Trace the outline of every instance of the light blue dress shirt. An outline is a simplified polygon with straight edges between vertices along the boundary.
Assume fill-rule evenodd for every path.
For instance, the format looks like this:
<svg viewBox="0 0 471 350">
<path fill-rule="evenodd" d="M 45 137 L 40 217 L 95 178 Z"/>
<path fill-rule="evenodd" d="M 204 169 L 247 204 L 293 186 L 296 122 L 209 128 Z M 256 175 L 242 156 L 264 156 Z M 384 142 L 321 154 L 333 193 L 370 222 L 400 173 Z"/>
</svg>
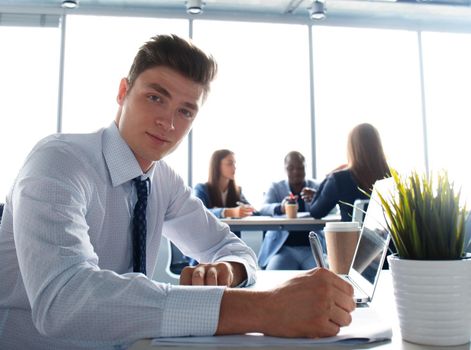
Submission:
<svg viewBox="0 0 471 350">
<path fill-rule="evenodd" d="M 131 219 L 135 196 L 132 179 L 143 174 L 132 152 L 114 124 L 93 134 L 59 134 L 48 137 L 39 142 L 27 158 L 7 199 L 0 231 L 0 349 L 64 349 L 87 348 L 114 349 L 124 348 L 136 340 L 142 338 L 195 335 L 212 335 L 216 332 L 223 287 L 209 287 L 177 286 L 159 283 L 132 271 Z M 180 177 L 163 161 L 158 161 L 148 174 L 152 184 L 147 207 L 147 268 L 149 277 L 154 274 L 157 254 L 162 234 L 174 242 L 185 254 L 203 262 L 225 260 L 243 263 L 248 273 L 248 284 L 253 283 L 256 266 L 255 254 L 196 199 Z"/>
</svg>

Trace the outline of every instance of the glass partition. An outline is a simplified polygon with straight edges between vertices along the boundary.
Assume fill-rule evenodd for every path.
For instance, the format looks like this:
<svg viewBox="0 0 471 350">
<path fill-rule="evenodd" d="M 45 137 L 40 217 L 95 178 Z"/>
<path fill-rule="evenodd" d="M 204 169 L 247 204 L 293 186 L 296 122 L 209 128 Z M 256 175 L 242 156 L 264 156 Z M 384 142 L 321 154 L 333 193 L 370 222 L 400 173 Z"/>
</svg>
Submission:
<svg viewBox="0 0 471 350">
<path fill-rule="evenodd" d="M 311 159 L 308 27 L 299 25 L 206 21 L 194 21 L 194 40 L 213 54 L 219 63 L 219 74 L 213 86 L 207 102 L 195 123 L 193 156 L 194 162 L 194 183 L 207 181 L 210 155 L 217 149 L 227 148 L 235 152 L 237 164 L 236 181 L 241 185 L 248 200 L 257 207 L 262 202 L 264 193 L 272 182 L 286 178 L 284 167 L 284 155 L 293 149 L 303 153 L 307 160 Z M 310 177 L 310 161 L 306 170 Z"/>
<path fill-rule="evenodd" d="M 313 32 L 314 80 L 317 162 L 318 176 L 322 177 L 338 166 L 347 162 L 346 147 L 348 133 L 355 125 L 365 122 L 373 124 L 379 131 L 390 166 L 394 167 L 401 171 L 416 168 L 425 169 L 424 142 L 422 123 L 420 77 L 417 32 L 394 30 L 315 26 Z"/>
<path fill-rule="evenodd" d="M 0 91 L 1 100 L 0 107 L 0 142 L 2 169 L 0 173 L 0 202 L 5 202 L 5 197 L 11 186 L 26 156 L 34 145 L 42 138 L 56 131 L 57 118 L 58 77 L 60 33 L 59 28 L 21 27 L 6 27 L 0 26 L 0 74 L 1 78 Z"/>
<path fill-rule="evenodd" d="M 463 192 L 464 198 L 471 203 L 471 180 L 469 174 L 470 144 L 469 140 L 470 130 L 468 123 L 471 113 L 470 95 L 471 69 L 471 34 L 423 32 L 422 38 L 424 62 L 426 101 L 429 158 L 431 170 L 436 171 L 442 169 L 447 169 L 451 178 L 455 180 L 457 185 L 463 186 Z"/>
</svg>

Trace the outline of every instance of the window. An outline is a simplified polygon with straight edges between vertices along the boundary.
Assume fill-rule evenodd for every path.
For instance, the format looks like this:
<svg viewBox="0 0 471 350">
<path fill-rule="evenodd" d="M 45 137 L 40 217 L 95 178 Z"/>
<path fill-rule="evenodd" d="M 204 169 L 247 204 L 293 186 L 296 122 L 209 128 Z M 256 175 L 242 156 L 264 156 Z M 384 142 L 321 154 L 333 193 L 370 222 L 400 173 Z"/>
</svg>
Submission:
<svg viewBox="0 0 471 350">
<path fill-rule="evenodd" d="M 417 168 L 425 169 L 422 121 L 418 48 L 417 33 L 408 31 L 314 26 L 313 33 L 315 96 L 316 142 L 318 176 L 321 178 L 338 166 L 347 162 L 346 143 L 349 131 L 359 123 L 368 122 L 374 125 L 380 133 L 389 165 L 401 171 Z"/>
<path fill-rule="evenodd" d="M 463 186 L 463 193 L 468 202 L 471 200 L 471 181 L 469 175 L 469 168 L 471 149 L 469 145 L 470 130 L 467 124 L 471 114 L 470 95 L 469 87 L 471 80 L 471 35 L 467 34 L 423 32 L 422 37 L 425 83 L 425 96 L 427 116 L 429 156 L 431 170 L 436 171 L 442 169 L 447 169 L 451 178 L 455 180 L 457 185 Z"/>
<path fill-rule="evenodd" d="M 9 190 L 26 156 L 35 144 L 42 138 L 56 131 L 57 121 L 57 103 L 60 31 L 56 28 L 22 27 L 0 27 L 0 74 L 1 78 L 0 93 L 2 100 L 0 107 L 0 146 L 2 158 L 2 170 L 0 174 L 0 202 L 5 202 L 5 196 Z"/>
<path fill-rule="evenodd" d="M 357 123 L 370 122 L 379 129 L 390 165 L 401 171 L 425 168 L 418 32 L 414 31 L 282 24 L 200 20 L 193 20 L 193 38 L 197 44 L 214 55 L 219 64 L 219 73 L 208 99 L 195 121 L 193 132 L 193 169 L 188 169 L 188 144 L 186 139 L 166 160 L 186 181 L 188 170 L 193 170 L 192 184 L 206 181 L 210 155 L 215 149 L 226 148 L 235 151 L 237 163 L 236 179 L 253 205 L 259 205 L 270 182 L 286 178 L 283 163 L 284 155 L 292 150 L 300 150 L 307 159 L 307 176 L 311 178 L 311 141 L 315 139 L 317 179 L 321 179 L 338 165 L 346 162 L 346 142 L 348 133 Z M 62 126 L 62 132 L 90 132 L 110 124 L 117 111 L 116 97 L 120 78 L 126 76 L 137 49 L 144 41 L 157 33 L 172 33 L 188 37 L 190 23 L 185 19 L 169 19 L 67 15 Z M 2 79 L 0 113 L 0 143 L 4 167 L 0 175 L 0 202 L 4 198 L 28 152 L 39 139 L 56 131 L 57 113 L 60 32 L 58 28 L 58 16 L 32 17 L 45 19 L 46 26 L 0 27 L 0 72 Z M 421 34 L 425 90 L 428 159 L 431 170 L 447 169 L 459 185 L 463 185 L 467 199 L 471 198 L 471 182 L 467 177 L 467 160 L 453 155 L 467 153 L 465 121 L 470 112 L 467 86 L 471 78 L 471 34 L 425 32 Z M 310 83 L 308 30 L 312 30 L 314 70 L 315 135 L 311 135 Z"/>
<path fill-rule="evenodd" d="M 257 206 L 262 202 L 264 193 L 272 182 L 286 178 L 284 167 L 284 157 L 290 150 L 297 150 L 303 153 L 307 160 L 311 159 L 308 27 L 298 25 L 223 22 L 199 20 L 194 22 L 194 39 L 197 44 L 213 54 L 219 65 L 219 73 L 206 104 L 195 121 L 193 154 L 195 182 L 207 182 L 210 155 L 217 149 L 227 148 L 235 152 L 237 164 L 236 180 L 251 203 Z M 306 171 L 309 177 L 310 163 Z"/>
<path fill-rule="evenodd" d="M 188 24 L 186 20 L 120 17 L 86 16 L 75 15 L 67 17 L 67 21 L 64 86 L 63 132 L 92 132 L 102 127 L 108 126 L 115 118 L 118 106 L 116 100 L 119 85 L 121 78 L 126 77 L 135 55 L 142 44 L 154 35 L 172 33 L 188 38 Z M 187 143 L 186 138 L 176 151 L 165 159 L 185 180 L 187 173 Z"/>
</svg>

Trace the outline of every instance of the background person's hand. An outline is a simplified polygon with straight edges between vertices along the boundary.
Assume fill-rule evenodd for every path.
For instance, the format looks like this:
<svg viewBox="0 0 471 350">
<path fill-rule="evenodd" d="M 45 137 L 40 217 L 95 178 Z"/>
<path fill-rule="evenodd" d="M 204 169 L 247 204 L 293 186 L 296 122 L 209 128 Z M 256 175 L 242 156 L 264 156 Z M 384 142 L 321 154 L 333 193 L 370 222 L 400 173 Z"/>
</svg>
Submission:
<svg viewBox="0 0 471 350">
<path fill-rule="evenodd" d="M 238 206 L 239 212 L 239 217 L 244 217 L 253 215 L 253 213 L 255 210 L 255 208 L 248 204 L 243 204 Z"/>
<path fill-rule="evenodd" d="M 180 275 L 180 285 L 213 285 L 234 287 L 238 285 L 247 278 L 245 267 L 242 264 L 234 262 L 218 262 L 214 263 L 200 264 L 194 267 L 188 266 L 183 269 Z"/>
<path fill-rule="evenodd" d="M 306 201 L 307 202 L 311 202 L 313 198 L 315 193 L 316 193 L 316 190 L 312 188 L 308 187 L 304 187 L 301 192 L 300 194 L 301 194 L 302 199 Z"/>
<path fill-rule="evenodd" d="M 294 200 L 297 204 L 298 196 L 299 195 L 295 195 L 289 194 L 291 195 L 288 195 L 282 200 L 281 205 L 281 211 L 284 215 L 286 213 L 285 206 L 288 203 L 292 203 Z"/>
<path fill-rule="evenodd" d="M 226 208 L 224 212 L 224 216 L 226 217 L 237 218 L 241 218 L 253 215 L 253 213 L 255 210 L 255 208 L 248 204 L 240 204 L 239 206 L 231 208 Z"/>
</svg>

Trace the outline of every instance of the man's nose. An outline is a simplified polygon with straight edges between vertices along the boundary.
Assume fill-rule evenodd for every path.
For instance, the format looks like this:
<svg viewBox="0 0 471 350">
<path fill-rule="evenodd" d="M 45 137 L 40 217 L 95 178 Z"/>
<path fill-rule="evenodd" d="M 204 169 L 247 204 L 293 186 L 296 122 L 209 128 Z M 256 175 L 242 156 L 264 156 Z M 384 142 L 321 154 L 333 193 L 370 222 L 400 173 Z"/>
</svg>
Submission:
<svg viewBox="0 0 471 350">
<path fill-rule="evenodd" d="M 161 127 L 166 131 L 174 130 L 175 129 L 174 122 L 174 117 L 173 113 L 169 112 L 164 112 L 158 114 L 155 119 L 156 124 Z"/>
</svg>

